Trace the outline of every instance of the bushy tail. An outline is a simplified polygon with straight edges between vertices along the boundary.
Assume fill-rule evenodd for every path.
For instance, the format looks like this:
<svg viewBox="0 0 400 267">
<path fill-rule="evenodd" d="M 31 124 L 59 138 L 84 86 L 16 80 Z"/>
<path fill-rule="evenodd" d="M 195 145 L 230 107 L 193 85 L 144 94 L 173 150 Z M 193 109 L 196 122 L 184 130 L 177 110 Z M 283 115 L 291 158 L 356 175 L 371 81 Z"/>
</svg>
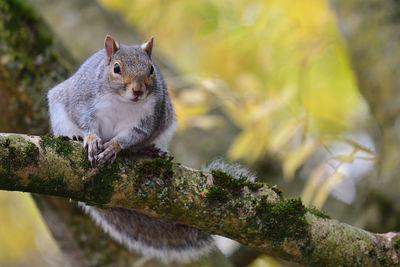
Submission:
<svg viewBox="0 0 400 267">
<path fill-rule="evenodd" d="M 140 213 L 134 211 L 121 208 L 112 208 L 105 210 L 99 209 L 79 202 L 79 206 L 81 206 L 85 212 L 89 214 L 98 225 L 114 239 L 118 242 L 126 246 L 130 249 L 138 252 L 144 255 L 156 258 L 163 262 L 167 263 L 172 261 L 187 262 L 200 257 L 208 253 L 213 247 L 213 238 L 208 234 L 196 228 L 177 223 L 169 220 L 156 218 Z"/>
</svg>

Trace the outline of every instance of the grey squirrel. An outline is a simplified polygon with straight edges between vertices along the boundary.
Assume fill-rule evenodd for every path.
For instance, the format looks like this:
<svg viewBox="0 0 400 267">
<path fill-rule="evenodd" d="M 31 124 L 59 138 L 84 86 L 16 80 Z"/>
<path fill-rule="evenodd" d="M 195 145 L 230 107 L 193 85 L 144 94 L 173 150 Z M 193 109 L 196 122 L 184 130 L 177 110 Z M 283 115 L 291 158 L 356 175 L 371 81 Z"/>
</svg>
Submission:
<svg viewBox="0 0 400 267">
<path fill-rule="evenodd" d="M 126 149 L 137 151 L 155 148 L 165 151 L 175 128 L 176 121 L 174 111 L 162 75 L 152 60 L 153 38 L 141 45 L 130 46 L 119 44 L 111 37 L 107 35 L 105 39 L 105 47 L 88 58 L 71 77 L 48 91 L 47 96 L 52 133 L 56 136 L 67 136 L 72 139 L 82 140 L 92 166 L 99 166 L 113 163 L 119 150 Z M 210 251 L 213 246 L 213 239 L 210 235 L 198 229 L 167 220 L 155 218 L 130 210 L 119 208 L 112 208 L 104 210 L 81 203 L 78 203 L 94 220 L 103 230 L 120 243 L 147 256 L 154 257 L 166 262 L 175 261 L 188 261 L 199 257 Z"/>
</svg>

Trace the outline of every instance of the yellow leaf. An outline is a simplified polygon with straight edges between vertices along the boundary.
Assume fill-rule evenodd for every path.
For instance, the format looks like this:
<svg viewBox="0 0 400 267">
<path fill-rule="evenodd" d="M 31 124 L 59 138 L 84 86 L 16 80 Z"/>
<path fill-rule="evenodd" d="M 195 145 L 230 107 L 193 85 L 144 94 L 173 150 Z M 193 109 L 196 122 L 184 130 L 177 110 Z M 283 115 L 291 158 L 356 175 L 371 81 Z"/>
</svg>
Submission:
<svg viewBox="0 0 400 267">
<path fill-rule="evenodd" d="M 281 149 L 294 135 L 299 127 L 299 123 L 296 120 L 292 119 L 282 125 L 281 126 L 278 130 L 274 131 L 273 132 L 270 139 L 268 143 L 268 148 L 273 152 L 275 152 Z"/>
<path fill-rule="evenodd" d="M 345 176 L 343 173 L 339 172 L 335 172 L 335 173 L 328 177 L 321 186 L 318 191 L 313 201 L 313 206 L 314 206 L 319 209 L 322 208 L 322 207 L 326 200 L 328 196 L 331 189 L 336 185 L 342 181 L 342 180 Z"/>
<path fill-rule="evenodd" d="M 314 141 L 310 140 L 306 141 L 302 143 L 300 147 L 297 148 L 292 150 L 283 160 L 283 170 L 284 178 L 290 180 L 293 178 L 295 172 L 300 165 L 304 163 L 306 159 L 310 156 L 315 149 L 317 144 Z"/>
<path fill-rule="evenodd" d="M 355 159 L 355 154 L 351 153 L 352 154 L 344 155 L 338 155 L 331 158 L 334 159 L 344 163 L 352 163 Z"/>
<path fill-rule="evenodd" d="M 308 179 L 304 188 L 302 194 L 301 198 L 304 205 L 309 206 L 317 188 L 318 188 L 322 181 L 321 181 L 324 174 L 325 174 L 326 166 L 325 162 L 321 164 L 317 167 L 317 168 L 313 170 L 311 174 L 309 179 Z"/>
</svg>

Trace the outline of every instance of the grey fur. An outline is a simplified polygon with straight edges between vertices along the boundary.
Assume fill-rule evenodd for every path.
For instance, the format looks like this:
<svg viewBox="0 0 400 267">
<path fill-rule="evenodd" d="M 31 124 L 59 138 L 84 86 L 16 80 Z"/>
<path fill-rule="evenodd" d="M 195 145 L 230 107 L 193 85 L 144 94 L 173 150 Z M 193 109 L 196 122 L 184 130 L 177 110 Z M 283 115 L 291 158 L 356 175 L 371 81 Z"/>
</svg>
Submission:
<svg viewBox="0 0 400 267">
<path fill-rule="evenodd" d="M 99 131 L 98 127 L 95 123 L 96 112 L 95 105 L 99 97 L 106 94 L 114 94 L 119 90 L 124 87 L 124 84 L 110 80 L 110 75 L 106 75 L 109 67 L 105 65 L 105 49 L 102 49 L 91 56 L 82 64 L 75 74 L 65 81 L 53 88 L 48 93 L 48 102 L 50 106 L 54 102 L 59 101 L 63 103 L 72 121 L 85 133 Z M 170 125 L 175 122 L 175 114 L 164 82 L 161 74 L 153 62 L 154 70 L 154 79 L 152 84 L 149 88 L 149 97 L 157 99 L 156 106 L 154 110 L 154 114 L 149 114 L 140 125 L 141 129 L 147 134 L 141 138 L 137 138 L 134 132 L 122 142 L 123 148 L 137 144 L 142 145 L 151 144 L 151 141 Z M 121 45 L 121 49 L 115 53 L 114 59 L 123 60 L 127 75 L 133 77 L 146 74 L 147 67 L 144 62 L 150 61 L 148 57 L 141 49 L 140 46 L 127 46 Z M 107 139 L 102 141 L 105 142 L 110 141 Z"/>
<path fill-rule="evenodd" d="M 108 64 L 108 56 L 105 49 L 100 50 L 87 59 L 70 78 L 49 90 L 47 97 L 52 131 L 55 136 L 63 135 L 72 138 L 83 137 L 88 150 L 88 155 L 90 162 L 95 164 L 101 160 L 110 162 L 114 160 L 118 151 L 114 151 L 112 143 L 117 141 L 122 149 L 137 150 L 149 145 L 154 144 L 162 150 L 166 150 L 168 142 L 171 137 L 175 124 L 175 114 L 164 82 L 161 73 L 141 46 L 130 46 L 120 45 L 118 50 L 114 51 Z M 204 255 L 212 248 L 212 237 L 198 229 L 166 220 L 155 218 L 136 212 L 119 208 L 114 208 L 103 210 L 80 203 L 78 204 L 107 232 L 116 240 L 130 248 L 157 258 L 165 262 L 184 260 L 189 260 Z M 134 89 L 139 84 L 139 88 L 146 83 L 143 96 L 136 102 L 132 102 L 127 98 L 134 94 Z M 121 77 L 113 72 L 113 67 L 117 62 L 121 67 Z M 150 69 L 151 63 L 155 72 L 150 76 Z"/>
</svg>

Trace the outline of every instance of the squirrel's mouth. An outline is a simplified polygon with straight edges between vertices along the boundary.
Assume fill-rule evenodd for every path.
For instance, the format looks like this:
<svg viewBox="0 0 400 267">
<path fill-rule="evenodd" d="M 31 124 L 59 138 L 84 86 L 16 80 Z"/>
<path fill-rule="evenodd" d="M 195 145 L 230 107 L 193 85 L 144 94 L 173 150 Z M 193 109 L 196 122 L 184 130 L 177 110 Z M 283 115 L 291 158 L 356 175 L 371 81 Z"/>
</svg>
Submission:
<svg viewBox="0 0 400 267">
<path fill-rule="evenodd" d="M 135 97 L 131 99 L 129 99 L 133 102 L 137 102 L 139 99 L 139 97 L 137 96 Z"/>
</svg>

